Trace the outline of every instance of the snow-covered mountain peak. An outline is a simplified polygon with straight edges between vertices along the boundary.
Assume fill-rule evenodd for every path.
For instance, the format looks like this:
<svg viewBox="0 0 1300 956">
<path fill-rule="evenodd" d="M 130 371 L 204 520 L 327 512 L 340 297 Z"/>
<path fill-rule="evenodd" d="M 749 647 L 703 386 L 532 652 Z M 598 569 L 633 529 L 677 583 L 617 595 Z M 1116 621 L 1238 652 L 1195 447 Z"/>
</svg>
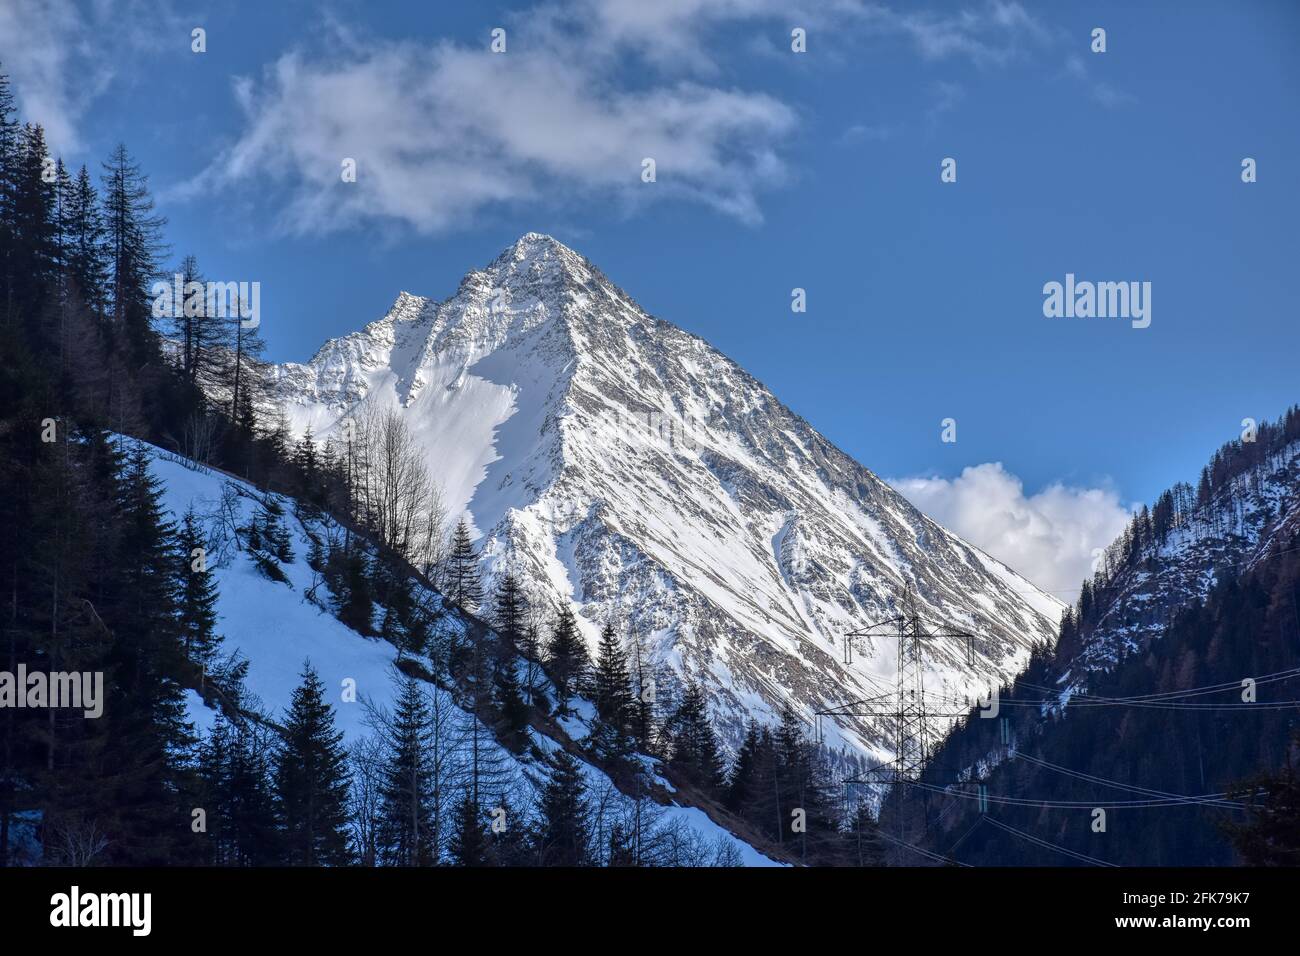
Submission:
<svg viewBox="0 0 1300 956">
<path fill-rule="evenodd" d="M 293 429 L 323 437 L 364 404 L 400 409 L 440 480 L 453 515 L 468 514 L 478 532 L 489 573 L 509 563 L 545 597 L 577 605 L 590 635 L 612 618 L 672 680 L 688 676 L 705 683 L 725 729 L 734 737 L 749 716 L 770 717 L 773 707 L 787 701 L 804 713 L 876 695 L 893 686 L 893 656 L 884 644 L 851 666 L 842 664 L 842 634 L 886 615 L 895 595 L 909 582 L 930 621 L 973 629 L 979 636 L 980 662 L 968 669 L 960 653 L 937 649 L 929 686 L 949 695 L 964 695 L 1020 667 L 1031 644 L 1052 638 L 1060 604 L 996 561 L 940 527 L 776 399 L 762 384 L 699 338 L 649 315 L 584 257 L 549 237 L 529 232 L 482 269 L 468 273 L 453 296 L 442 302 L 402 293 L 384 318 L 324 346 L 309 364 L 279 367 L 279 398 Z M 844 729 L 839 738 L 858 752 L 881 755 L 886 721 L 864 720 Z"/>
</svg>

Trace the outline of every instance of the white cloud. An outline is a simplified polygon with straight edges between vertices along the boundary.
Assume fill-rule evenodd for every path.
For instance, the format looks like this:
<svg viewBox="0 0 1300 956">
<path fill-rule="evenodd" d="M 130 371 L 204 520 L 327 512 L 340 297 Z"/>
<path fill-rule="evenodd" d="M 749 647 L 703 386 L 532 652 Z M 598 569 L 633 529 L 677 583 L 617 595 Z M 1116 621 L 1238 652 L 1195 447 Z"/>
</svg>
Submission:
<svg viewBox="0 0 1300 956">
<path fill-rule="evenodd" d="M 706 42 L 711 28 L 724 25 L 786 37 L 792 23 L 843 25 L 823 30 L 816 41 L 829 47 L 855 34 L 910 38 L 926 58 L 966 56 L 979 62 L 1001 59 L 1035 23 L 1017 3 L 991 2 L 968 12 L 922 16 L 859 0 L 834 0 L 794 7 L 783 0 L 581 0 L 570 4 L 543 3 L 508 20 L 508 52 L 495 55 L 484 42 L 477 46 L 360 40 L 339 29 L 329 53 L 286 52 L 257 77 L 243 77 L 235 85 L 246 123 L 234 143 L 175 195 L 184 197 L 271 177 L 288 187 L 278 225 L 290 233 L 317 233 L 369 223 L 398 223 L 425 234 L 450 230 L 495 207 L 513 203 L 612 201 L 627 210 L 664 197 L 703 203 L 748 224 L 762 221 L 759 195 L 791 178 L 782 149 L 797 127 L 797 110 L 773 95 L 718 84 L 716 54 L 729 48 L 720 40 Z M 357 160 L 357 182 L 344 184 L 338 175 L 344 157 Z M 657 182 L 641 182 L 642 160 L 655 159 Z"/>
<path fill-rule="evenodd" d="M 918 477 L 894 480 L 890 483 L 924 513 L 1008 565 L 1040 587 L 1073 604 L 1081 582 L 1092 574 L 1093 550 L 1107 547 L 1123 530 L 1131 516 L 1112 489 L 1078 488 L 1055 483 L 1034 494 L 1026 495 L 1021 479 L 1006 471 L 1000 462 L 968 467 L 955 479 Z"/>
<path fill-rule="evenodd" d="M 886 35 L 898 34 L 908 38 L 923 57 L 932 60 L 964 57 L 979 65 L 994 65 L 1007 62 L 1020 53 L 1026 43 L 1043 43 L 1050 39 L 1050 32 L 1019 3 L 1008 0 L 992 0 L 986 4 L 958 11 L 895 10 L 880 4 L 862 3 L 862 14 L 873 31 Z"/>
<path fill-rule="evenodd" d="M 1076 54 L 1071 54 L 1066 59 L 1062 74 L 1078 81 L 1086 86 L 1090 95 L 1101 105 L 1108 108 L 1122 107 L 1135 102 L 1137 98 L 1105 81 L 1092 81 L 1089 70 L 1082 57 Z"/>
<path fill-rule="evenodd" d="M 9 76 L 22 118 L 43 125 L 52 154 L 75 154 L 84 148 L 77 126 L 88 107 L 105 91 L 123 64 L 165 42 L 165 37 L 179 29 L 175 40 L 188 50 L 188 28 L 178 27 L 167 4 L 140 0 L 100 0 L 80 7 L 69 0 L 0 0 L 0 64 Z"/>
<path fill-rule="evenodd" d="M 243 79 L 236 91 L 248 122 L 241 136 L 191 186 L 191 192 L 269 176 L 285 180 L 291 194 L 280 223 L 290 232 L 322 232 L 372 220 L 398 221 L 425 233 L 456 227 L 492 203 L 614 196 L 628 205 L 659 195 L 694 198 L 749 223 L 760 220 L 757 191 L 783 181 L 787 172 L 773 145 L 794 126 L 794 112 L 770 96 L 679 81 L 641 88 L 618 87 L 590 61 L 553 48 L 538 50 L 521 43 L 503 55 L 446 44 L 428 48 L 408 42 L 354 45 L 346 57 L 311 60 L 297 52 L 284 55 L 258 81 Z M 357 182 L 343 184 L 340 174 L 343 158 L 356 159 Z M 642 183 L 642 160 L 655 159 L 657 182 Z"/>
<path fill-rule="evenodd" d="M 83 74 L 83 82 L 88 80 L 92 86 L 102 86 L 107 67 L 77 54 L 85 35 L 76 10 L 65 0 L 4 0 L 0 5 L 0 54 L 5 72 L 10 75 L 19 110 L 24 118 L 41 122 L 52 146 L 71 152 L 81 147 L 75 131 L 76 122 L 88 99 L 73 89 L 73 60 L 88 60 L 89 71 Z"/>
</svg>

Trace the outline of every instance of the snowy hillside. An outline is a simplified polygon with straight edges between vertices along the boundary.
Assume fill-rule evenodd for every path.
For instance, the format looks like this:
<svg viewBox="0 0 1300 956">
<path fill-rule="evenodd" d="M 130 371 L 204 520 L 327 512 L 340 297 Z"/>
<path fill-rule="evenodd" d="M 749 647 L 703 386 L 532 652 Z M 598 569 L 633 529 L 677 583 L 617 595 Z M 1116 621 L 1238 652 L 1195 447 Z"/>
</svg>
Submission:
<svg viewBox="0 0 1300 956">
<path fill-rule="evenodd" d="M 1182 514 L 1163 542 L 1150 545 L 1137 554 L 1115 561 L 1103 569 L 1098 597 L 1102 610 L 1077 647 L 1064 647 L 1059 680 L 1066 694 L 1086 686 L 1090 672 L 1109 669 L 1146 642 L 1160 636 L 1178 610 L 1204 598 L 1226 570 L 1239 574 L 1270 558 L 1300 530 L 1300 442 L 1291 442 L 1219 488 L 1206 503 Z M 1192 488 L 1184 484 L 1185 497 L 1191 498 Z"/>
<path fill-rule="evenodd" d="M 932 521 L 780 403 L 763 385 L 700 339 L 647 314 L 588 261 L 550 237 L 528 233 L 483 270 L 467 274 L 455 295 L 443 302 L 402 293 L 387 315 L 353 334 L 326 343 L 309 363 L 278 366 L 273 375 L 282 408 L 295 435 L 338 436 L 363 403 L 400 410 L 442 483 L 451 513 L 471 515 L 490 574 L 509 566 L 533 585 L 578 607 L 589 639 L 611 617 L 661 665 L 704 682 L 720 730 L 733 746 L 750 715 L 766 721 L 784 700 L 803 714 L 892 690 L 895 659 L 889 640 L 858 649 L 853 666 L 843 665 L 842 633 L 887 616 L 906 581 L 917 589 L 920 610 L 932 624 L 968 629 L 978 634 L 976 665 L 969 669 L 958 647 L 936 648 L 926 687 L 964 696 L 1020 669 L 1032 644 L 1052 639 L 1062 605 L 1006 567 Z M 830 735 L 858 755 L 889 756 L 883 722 L 864 720 Z"/>
<path fill-rule="evenodd" d="M 337 724 L 350 744 L 368 733 L 365 702 L 389 709 L 393 705 L 396 649 L 384 640 L 365 637 L 348 628 L 309 597 L 324 602 L 324 589 L 304 558 L 310 549 L 312 534 L 320 538 L 329 531 L 328 519 L 302 519 L 290 499 L 263 493 L 245 483 L 154 449 L 152 471 L 163 484 L 164 503 L 174 521 L 192 510 L 205 530 L 219 591 L 218 630 L 224 637 L 224 651 L 238 651 L 250 663 L 244 685 L 256 697 L 255 707 L 274 719 L 284 712 L 301 677 L 304 661 L 309 660 L 332 695 Z M 771 861 L 711 821 L 704 812 L 694 807 L 650 805 L 641 812 L 655 814 L 655 827 L 680 858 L 705 863 L 721 860 L 749 865 L 773 865 Z M 295 560 L 280 564 L 288 583 L 275 582 L 262 573 L 234 535 L 268 499 L 282 506 Z M 484 764 L 494 763 L 509 784 L 511 806 L 531 807 L 546 774 L 542 760 L 518 755 L 491 741 L 490 752 L 479 757 Z M 600 769 L 583 760 L 581 766 L 589 792 L 600 795 L 608 825 L 632 806 Z M 215 715 L 195 692 L 189 691 L 189 718 L 201 732 L 211 728 Z M 468 623 L 435 594 L 426 595 L 443 609 L 434 626 L 440 629 L 464 629 Z M 530 727 L 531 751 L 544 756 L 563 744 Z M 454 725 L 467 726 L 473 718 L 453 702 L 446 692 L 430 685 L 429 693 L 443 694 Z M 565 724 L 576 739 L 586 732 L 584 720 L 572 719 Z M 346 700 L 342 690 L 347 682 L 355 682 L 355 700 Z"/>
</svg>

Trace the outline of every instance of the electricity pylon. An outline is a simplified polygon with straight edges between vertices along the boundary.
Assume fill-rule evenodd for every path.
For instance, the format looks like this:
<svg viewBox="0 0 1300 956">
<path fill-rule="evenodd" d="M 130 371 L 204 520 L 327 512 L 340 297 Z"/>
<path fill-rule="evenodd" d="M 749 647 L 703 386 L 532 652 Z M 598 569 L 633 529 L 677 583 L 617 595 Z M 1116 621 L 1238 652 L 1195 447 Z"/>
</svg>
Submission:
<svg viewBox="0 0 1300 956">
<path fill-rule="evenodd" d="M 917 609 L 915 595 L 909 582 L 905 586 L 900 613 L 845 634 L 845 664 L 852 664 L 854 639 L 879 639 L 893 636 L 897 641 L 897 672 L 893 700 L 886 694 L 815 712 L 818 717 L 876 716 L 893 718 L 894 761 L 863 773 L 888 772 L 890 781 L 897 783 L 918 779 L 930 756 L 935 742 L 932 726 L 933 718 L 962 716 L 961 713 L 938 712 L 930 709 L 925 696 L 924 665 L 929 643 L 943 639 L 962 639 L 965 643 L 967 664 L 974 665 L 974 633 L 953 630 L 926 630 Z M 881 628 L 893 628 L 894 635 L 882 632 Z M 869 782 L 855 778 L 845 782 Z"/>
</svg>

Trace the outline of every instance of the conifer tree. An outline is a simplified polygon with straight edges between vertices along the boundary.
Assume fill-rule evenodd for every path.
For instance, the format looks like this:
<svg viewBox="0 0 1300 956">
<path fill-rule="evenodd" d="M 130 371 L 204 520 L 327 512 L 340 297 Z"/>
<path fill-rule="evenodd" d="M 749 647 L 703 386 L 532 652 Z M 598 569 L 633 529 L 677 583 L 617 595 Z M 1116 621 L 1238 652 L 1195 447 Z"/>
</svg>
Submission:
<svg viewBox="0 0 1300 956">
<path fill-rule="evenodd" d="M 265 730 L 250 722 L 236 729 L 231 750 L 228 784 L 230 797 L 229 816 L 234 835 L 234 862 L 241 866 L 264 866 L 278 862 L 281 858 L 280 837 L 276 817 L 276 805 L 270 776 L 272 747 Z"/>
<path fill-rule="evenodd" d="M 376 575 L 378 579 L 378 597 L 382 603 L 384 612 L 380 628 L 380 636 L 397 646 L 400 653 L 423 654 L 430 639 L 428 618 L 416 600 L 411 580 L 403 568 L 391 559 L 381 558 L 376 561 Z"/>
<path fill-rule="evenodd" d="M 292 454 L 292 460 L 297 472 L 298 479 L 295 488 L 300 506 L 307 506 L 307 517 L 315 517 L 318 510 L 317 506 L 322 503 L 322 472 L 320 459 L 310 425 L 309 424 L 302 437 L 294 447 Z"/>
<path fill-rule="evenodd" d="M 616 823 L 611 826 L 608 839 L 607 854 L 607 866 L 612 867 L 628 867 L 636 865 L 636 855 L 632 835 L 624 832 L 620 824 Z"/>
<path fill-rule="evenodd" d="M 220 714 L 200 748 L 198 762 L 210 863 L 226 866 L 264 866 L 279 862 L 279 851 L 274 801 L 269 773 L 269 747 L 262 732 L 250 725 L 236 725 Z"/>
<path fill-rule="evenodd" d="M 747 724 L 745 737 L 738 751 L 729 775 L 723 800 L 725 806 L 734 813 L 744 815 L 754 800 L 759 786 L 758 778 L 761 742 L 759 729 L 755 720 L 751 718 Z"/>
<path fill-rule="evenodd" d="M 402 866 L 426 866 L 436 863 L 438 852 L 433 825 L 431 747 L 432 729 L 429 702 L 415 679 L 408 676 L 398 680 L 399 691 L 394 712 L 383 728 L 383 757 L 379 813 L 379 836 L 382 858 L 387 864 Z"/>
<path fill-rule="evenodd" d="M 499 580 L 493 598 L 493 609 L 492 622 L 498 634 L 509 643 L 516 645 L 520 642 L 525 629 L 528 613 L 527 601 L 513 572 L 507 570 Z"/>
<path fill-rule="evenodd" d="M 179 533 L 179 615 L 184 651 L 187 658 L 205 668 L 211 665 L 216 655 L 221 640 L 216 631 L 218 593 L 214 574 L 208 566 L 207 541 L 192 510 L 184 514 Z"/>
<path fill-rule="evenodd" d="M 360 545 L 354 541 L 352 548 L 341 548 L 332 550 L 327 568 L 327 577 L 334 600 L 335 614 L 341 622 L 362 634 L 370 635 L 373 631 L 374 600 L 367 556 Z"/>
<path fill-rule="evenodd" d="M 54 181 L 47 180 L 46 164 L 51 161 L 40 125 L 25 124 L 19 136 L 12 170 L 10 211 L 14 239 L 11 283 L 14 297 L 30 303 L 29 317 L 36 317 L 38 304 L 55 289 L 59 261 L 56 177 Z M 40 342 L 53 341 L 47 331 L 41 331 Z"/>
<path fill-rule="evenodd" d="M 611 623 L 607 623 L 602 631 L 592 678 L 593 696 L 599 722 L 592 734 L 591 744 L 596 753 L 606 760 L 616 761 L 625 758 L 632 750 L 631 732 L 634 716 L 634 706 L 626 656 Z"/>
<path fill-rule="evenodd" d="M 102 616 L 112 630 L 132 637 L 111 642 L 109 655 L 119 680 L 105 719 L 121 767 L 120 788 L 110 797 L 123 811 L 118 851 L 138 861 L 168 862 L 195 848 L 188 826 L 182 827 L 184 794 L 193 787 L 189 758 L 195 741 L 192 725 L 187 722 L 183 690 L 177 678 L 185 668 L 177 606 L 174 527 L 165 519 L 159 482 L 150 472 L 150 456 L 143 443 L 133 443 L 116 486 L 116 507 L 120 530 L 106 584 L 117 598 L 103 603 Z"/>
<path fill-rule="evenodd" d="M 234 829 L 225 813 L 230 803 L 231 726 L 225 715 L 218 715 L 210 731 L 200 742 L 197 760 L 197 771 L 200 783 L 201 805 L 206 818 L 206 837 L 208 845 L 205 862 L 217 866 L 229 865 L 233 855 Z"/>
<path fill-rule="evenodd" d="M 697 682 L 689 681 L 685 689 L 680 704 L 669 720 L 666 728 L 670 744 L 670 754 L 668 765 L 679 777 L 709 795 L 716 793 L 722 784 L 722 767 L 719 744 L 709 719 L 703 689 Z"/>
<path fill-rule="evenodd" d="M 634 633 L 632 643 L 634 658 L 631 663 L 634 682 L 634 691 L 632 703 L 631 729 L 636 749 L 649 755 L 655 752 L 655 731 L 654 708 L 656 685 L 645 660 L 640 636 Z"/>
<path fill-rule="evenodd" d="M 554 752 L 551 758 L 551 775 L 542 793 L 540 803 L 540 815 L 534 837 L 534 850 L 539 866 L 584 866 L 590 862 L 590 814 L 584 781 L 578 761 L 563 749 Z"/>
<path fill-rule="evenodd" d="M 453 532 L 445 576 L 447 586 L 446 596 L 458 606 L 471 613 L 477 612 L 483 601 L 483 588 L 478 566 L 478 556 L 474 549 L 466 522 L 463 517 L 458 522 Z"/>
<path fill-rule="evenodd" d="M 493 696 L 495 705 L 502 716 L 503 729 L 508 736 L 517 740 L 527 723 L 528 709 L 518 672 L 517 655 L 525 644 L 524 635 L 527 625 L 528 611 L 527 602 L 512 572 L 506 571 L 499 580 L 493 598 L 493 621 L 497 636 L 495 657 L 493 663 Z"/>
<path fill-rule="evenodd" d="M 493 676 L 493 703 L 501 715 L 501 730 L 507 740 L 519 743 L 522 739 L 523 730 L 527 727 L 529 711 L 522 694 L 516 662 L 513 656 L 500 655 L 494 663 Z"/>
<path fill-rule="evenodd" d="M 64 220 L 62 228 L 66 244 L 64 252 L 65 270 L 80 299 L 89 306 L 96 315 L 102 315 L 108 269 L 105 246 L 105 231 L 98 196 L 86 167 L 82 165 L 72 186 L 64 208 Z"/>
<path fill-rule="evenodd" d="M 556 687 L 557 698 L 557 712 L 567 713 L 570 698 L 580 691 L 590 667 L 587 646 L 581 635 L 573 612 L 565 603 L 556 608 L 550 641 L 547 648 L 547 670 Z"/>
<path fill-rule="evenodd" d="M 154 202 L 148 190 L 148 180 L 137 163 L 132 160 L 124 145 L 118 145 L 104 165 L 102 203 L 107 250 L 109 307 L 113 325 L 123 336 L 137 366 L 158 359 L 160 350 L 153 331 L 151 285 L 164 254 L 160 233 L 166 220 L 154 214 Z"/>
<path fill-rule="evenodd" d="M 489 842 L 481 816 L 481 810 L 468 788 L 456 805 L 452 819 L 453 831 L 449 846 L 450 855 L 455 865 L 469 867 L 479 867 L 489 864 Z"/>
<path fill-rule="evenodd" d="M 8 75 L 0 71 L 0 303 L 7 317 L 13 308 L 15 297 L 13 286 L 15 259 L 15 248 L 13 204 L 14 182 L 16 171 L 18 132 L 18 123 L 15 117 L 15 104 Z"/>
<path fill-rule="evenodd" d="M 343 733 L 336 729 L 333 708 L 325 701 L 325 687 L 309 662 L 302 671 L 302 682 L 294 692 L 285 723 L 283 743 L 277 755 L 275 770 L 275 790 L 279 823 L 284 838 L 285 862 L 292 866 L 342 865 L 349 861 L 348 812 L 349 773 L 346 753 L 342 747 Z"/>
</svg>

